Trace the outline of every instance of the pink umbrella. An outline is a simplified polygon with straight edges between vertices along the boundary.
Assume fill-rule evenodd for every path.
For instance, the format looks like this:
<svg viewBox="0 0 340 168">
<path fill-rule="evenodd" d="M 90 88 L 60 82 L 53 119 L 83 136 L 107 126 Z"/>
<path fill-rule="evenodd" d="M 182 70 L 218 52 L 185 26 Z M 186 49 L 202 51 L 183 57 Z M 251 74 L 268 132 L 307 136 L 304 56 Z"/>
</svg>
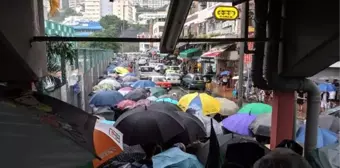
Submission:
<svg viewBox="0 0 340 168">
<path fill-rule="evenodd" d="M 149 106 L 151 103 L 151 101 L 147 99 L 143 99 L 138 101 L 137 101 L 134 107 L 134 108 L 140 106 Z"/>
<path fill-rule="evenodd" d="M 135 107 L 136 103 L 135 101 L 129 100 L 124 100 L 122 101 L 117 104 L 117 108 L 121 110 L 127 109 L 131 109 L 131 108 Z"/>
<path fill-rule="evenodd" d="M 133 88 L 129 87 L 124 87 L 118 90 L 118 92 L 119 92 L 124 96 L 129 93 L 129 92 L 133 90 Z"/>
</svg>

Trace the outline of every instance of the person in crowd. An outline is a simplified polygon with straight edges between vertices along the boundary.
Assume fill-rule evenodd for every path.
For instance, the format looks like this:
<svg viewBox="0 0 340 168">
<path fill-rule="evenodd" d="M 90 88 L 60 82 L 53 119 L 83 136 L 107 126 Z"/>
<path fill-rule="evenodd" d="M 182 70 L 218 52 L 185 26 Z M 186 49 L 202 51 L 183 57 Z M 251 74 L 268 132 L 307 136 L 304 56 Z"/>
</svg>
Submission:
<svg viewBox="0 0 340 168">
<path fill-rule="evenodd" d="M 223 76 L 222 78 L 222 82 L 223 90 L 226 91 L 227 90 L 228 80 L 228 76 Z"/>
<path fill-rule="evenodd" d="M 334 79 L 332 84 L 335 86 L 336 90 L 335 99 L 337 103 L 339 101 L 339 97 L 338 99 L 339 95 L 340 85 L 338 79 Z"/>
<path fill-rule="evenodd" d="M 305 96 L 304 92 L 300 91 L 298 91 L 297 94 L 297 103 L 299 107 L 298 106 L 298 111 L 302 112 L 303 110 L 303 106 L 306 99 Z"/>
<path fill-rule="evenodd" d="M 329 92 L 322 92 L 321 95 L 321 112 L 322 112 L 326 111 L 329 107 Z"/>
</svg>

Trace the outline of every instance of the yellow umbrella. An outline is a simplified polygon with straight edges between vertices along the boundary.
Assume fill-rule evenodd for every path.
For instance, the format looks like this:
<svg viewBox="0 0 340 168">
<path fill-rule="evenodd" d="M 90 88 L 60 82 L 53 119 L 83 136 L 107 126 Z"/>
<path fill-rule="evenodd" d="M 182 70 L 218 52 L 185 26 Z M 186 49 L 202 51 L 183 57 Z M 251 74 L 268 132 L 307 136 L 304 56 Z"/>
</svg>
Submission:
<svg viewBox="0 0 340 168">
<path fill-rule="evenodd" d="M 125 74 L 129 73 L 129 70 L 123 67 L 117 67 L 116 66 L 115 71 L 120 74 Z"/>
<path fill-rule="evenodd" d="M 195 93 L 187 94 L 180 99 L 178 104 L 180 108 L 184 111 L 186 111 L 189 107 L 193 108 L 195 107 L 200 108 L 203 113 L 203 115 L 207 115 L 216 114 L 220 112 L 221 106 L 219 101 L 213 97 L 205 93 L 196 93 L 198 92 Z"/>
</svg>

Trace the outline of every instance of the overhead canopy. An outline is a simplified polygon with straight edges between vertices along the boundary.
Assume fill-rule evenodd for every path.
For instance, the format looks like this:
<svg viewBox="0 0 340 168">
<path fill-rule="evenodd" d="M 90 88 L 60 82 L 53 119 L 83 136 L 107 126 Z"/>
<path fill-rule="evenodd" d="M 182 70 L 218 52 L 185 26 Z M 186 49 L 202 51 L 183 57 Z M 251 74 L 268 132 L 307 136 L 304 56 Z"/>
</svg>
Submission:
<svg viewBox="0 0 340 168">
<path fill-rule="evenodd" d="M 202 55 L 201 57 L 209 58 L 213 57 L 217 57 L 221 55 L 223 52 L 228 50 L 232 48 L 233 45 L 236 45 L 233 43 L 231 44 L 219 45 L 214 47 L 210 50 Z"/>
<path fill-rule="evenodd" d="M 200 49 L 196 48 L 191 48 L 186 50 L 185 50 L 181 52 L 180 53 L 180 57 L 184 58 L 188 58 L 192 57 L 199 56 L 203 53 L 202 52 Z"/>
</svg>

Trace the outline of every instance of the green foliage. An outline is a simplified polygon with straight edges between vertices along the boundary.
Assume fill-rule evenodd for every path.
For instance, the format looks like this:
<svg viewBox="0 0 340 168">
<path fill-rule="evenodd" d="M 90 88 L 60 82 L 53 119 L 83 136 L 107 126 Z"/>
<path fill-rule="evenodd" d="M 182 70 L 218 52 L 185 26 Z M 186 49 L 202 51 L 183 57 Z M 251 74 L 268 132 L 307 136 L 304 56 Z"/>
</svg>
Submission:
<svg viewBox="0 0 340 168">
<path fill-rule="evenodd" d="M 65 61 L 69 61 L 71 65 L 72 65 L 76 56 L 76 52 L 74 48 L 72 43 L 58 42 L 48 42 L 46 43 L 47 47 L 47 60 L 48 58 L 47 66 L 49 72 L 56 72 L 61 71 L 61 65 L 60 58 L 63 57 L 65 58 Z"/>
</svg>

